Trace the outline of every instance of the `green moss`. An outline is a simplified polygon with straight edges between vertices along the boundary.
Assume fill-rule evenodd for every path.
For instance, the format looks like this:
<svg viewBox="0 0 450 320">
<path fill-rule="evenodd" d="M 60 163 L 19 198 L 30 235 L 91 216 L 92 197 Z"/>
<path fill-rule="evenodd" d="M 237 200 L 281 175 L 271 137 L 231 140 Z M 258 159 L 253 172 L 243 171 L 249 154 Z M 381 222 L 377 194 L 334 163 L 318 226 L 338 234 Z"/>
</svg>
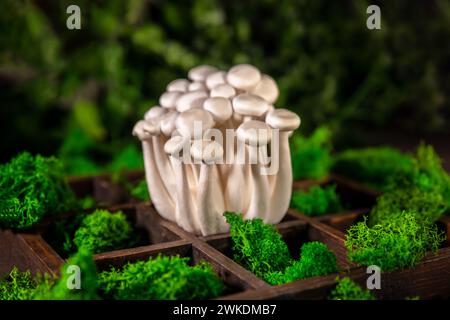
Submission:
<svg viewBox="0 0 450 320">
<path fill-rule="evenodd" d="M 99 299 L 97 292 L 98 284 L 96 267 L 91 252 L 82 247 L 75 255 L 68 259 L 68 261 L 61 267 L 60 271 L 61 277 L 58 279 L 50 286 L 46 284 L 37 288 L 37 292 L 34 294 L 33 298 L 37 300 L 94 300 Z M 72 278 L 73 280 L 74 271 L 69 267 L 76 266 L 80 268 L 80 289 L 74 288 L 69 288 L 68 284 L 73 284 Z"/>
<path fill-rule="evenodd" d="M 352 178 L 380 190 L 386 190 L 391 182 L 392 178 L 396 175 L 410 172 L 413 168 L 413 159 L 410 155 L 404 154 L 394 148 L 388 147 L 369 147 L 369 148 L 346 150 L 336 155 L 334 159 L 332 168 L 333 172 Z"/>
<path fill-rule="evenodd" d="M 288 248 L 273 225 L 266 224 L 260 219 L 248 220 L 244 221 L 241 214 L 226 212 L 225 217 L 230 226 L 230 233 L 233 243 L 233 254 L 234 260 L 259 277 L 264 278 L 266 274 L 279 271 L 284 271 L 290 262 L 290 256 Z"/>
<path fill-rule="evenodd" d="M 147 261 L 140 261 L 126 264 L 122 269 L 113 269 L 109 271 L 102 272 L 99 276 L 99 282 L 100 290 L 105 298 L 120 300 L 134 300 L 177 299 L 186 300 L 215 298 L 223 292 L 224 287 L 220 279 L 214 272 L 211 266 L 206 263 L 201 263 L 192 267 L 188 265 L 189 258 L 182 258 L 177 256 L 169 257 L 160 255 Z"/>
<path fill-rule="evenodd" d="M 111 213 L 105 210 L 96 210 L 95 212 L 84 217 L 74 235 L 73 241 L 77 248 L 84 248 L 96 253 L 119 249 L 126 247 L 131 241 L 133 234 L 133 229 L 126 216 L 121 212 Z"/>
<path fill-rule="evenodd" d="M 37 285 L 37 284 L 33 277 L 29 271 L 25 272 L 20 272 L 17 268 L 13 268 L 7 276 L 0 280 L 0 300 L 30 300 Z"/>
<path fill-rule="evenodd" d="M 291 202 L 291 207 L 296 209 L 301 212 L 309 216 L 318 216 L 323 215 L 329 213 L 334 213 L 340 211 L 342 208 L 341 202 L 336 192 L 336 186 L 335 185 L 331 186 L 323 187 L 319 186 L 315 186 L 311 187 L 308 191 L 294 191 L 292 195 Z"/>
<path fill-rule="evenodd" d="M 437 229 L 435 225 L 431 223 L 426 223 L 422 220 L 416 219 L 416 213 L 406 212 L 399 212 L 395 218 L 391 218 L 381 224 L 377 224 L 371 227 L 367 225 L 366 220 L 351 226 L 347 233 L 345 243 L 348 250 L 348 255 L 350 260 L 363 265 L 377 265 L 384 271 L 414 267 L 424 256 L 427 251 L 436 251 L 445 238 Z"/>
<path fill-rule="evenodd" d="M 337 280 L 338 284 L 332 291 L 328 299 L 335 300 L 376 300 L 375 298 L 369 290 L 365 290 L 360 286 L 349 278 L 345 277 Z"/>
<path fill-rule="evenodd" d="M 378 198 L 376 204 L 369 214 L 369 225 L 371 226 L 395 219 L 405 210 L 413 214 L 418 221 L 424 221 L 424 223 L 436 222 L 448 208 L 447 204 L 440 193 L 428 192 L 424 192 L 416 187 L 405 188 L 391 189 Z"/>
<path fill-rule="evenodd" d="M 319 179 L 327 176 L 332 162 L 331 157 L 331 131 L 325 127 L 319 127 L 308 137 L 298 134 L 294 134 L 291 138 L 291 154 L 293 174 L 294 180 L 303 179 Z"/>
<path fill-rule="evenodd" d="M 75 207 L 75 197 L 64 178 L 62 167 L 59 161 L 55 157 L 46 158 L 39 155 L 33 157 L 30 153 L 24 152 L 19 155 L 6 164 L 0 166 L 0 226 L 5 228 L 24 229 L 31 226 L 42 219 L 47 214 L 57 214 Z"/>
<path fill-rule="evenodd" d="M 108 171 L 113 172 L 119 172 L 125 170 L 133 170 L 142 169 L 144 166 L 143 157 L 142 153 L 135 144 L 129 144 L 122 149 L 114 158 L 108 167 Z"/>
<path fill-rule="evenodd" d="M 142 201 L 146 201 L 150 200 L 150 198 L 146 180 L 144 179 L 137 184 L 132 187 L 130 191 L 130 194 L 134 197 Z"/>
</svg>

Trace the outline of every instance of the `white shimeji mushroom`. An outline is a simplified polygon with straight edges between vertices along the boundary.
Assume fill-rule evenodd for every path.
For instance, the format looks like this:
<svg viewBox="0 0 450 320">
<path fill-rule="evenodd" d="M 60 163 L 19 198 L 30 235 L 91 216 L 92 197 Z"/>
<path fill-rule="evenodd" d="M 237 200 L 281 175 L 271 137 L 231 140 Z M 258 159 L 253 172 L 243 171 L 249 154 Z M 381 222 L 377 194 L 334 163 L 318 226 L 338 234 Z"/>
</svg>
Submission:
<svg viewBox="0 0 450 320">
<path fill-rule="evenodd" d="M 175 124 L 178 131 L 182 136 L 197 139 L 201 137 L 195 137 L 196 134 L 202 136 L 206 130 L 210 129 L 214 126 L 214 122 L 213 117 L 208 111 L 201 109 L 191 109 L 184 112 L 180 113 L 176 120 Z M 197 132 L 196 130 L 201 130 Z"/>
<path fill-rule="evenodd" d="M 225 83 L 223 84 L 219 84 L 213 88 L 211 89 L 210 96 L 213 97 L 218 97 L 231 98 L 235 96 L 236 94 L 236 90 L 230 85 Z"/>
<path fill-rule="evenodd" d="M 248 121 L 261 116 L 265 114 L 269 110 L 269 105 L 267 101 L 260 97 L 252 94 L 247 93 L 243 93 L 233 98 L 232 102 L 234 111 L 244 117 L 244 121 Z"/>
<path fill-rule="evenodd" d="M 197 90 L 199 91 L 193 91 L 182 94 L 178 99 L 176 104 L 176 108 L 178 112 L 183 112 L 190 109 L 197 108 L 201 108 L 204 100 L 209 97 L 207 91 L 201 90 Z"/>
<path fill-rule="evenodd" d="M 207 89 L 206 85 L 202 82 L 197 81 L 190 83 L 188 87 L 188 91 L 197 91 L 201 90 L 206 91 Z"/>
<path fill-rule="evenodd" d="M 178 98 L 184 93 L 177 91 L 169 91 L 171 92 L 166 92 L 161 95 L 159 101 L 160 105 L 164 108 L 172 109 L 176 107 L 176 105 Z"/>
<path fill-rule="evenodd" d="M 161 131 L 166 137 L 170 137 L 175 129 L 175 123 L 177 118 L 179 114 L 179 112 L 175 111 L 170 111 L 162 116 L 161 118 L 160 116 L 160 125 Z"/>
<path fill-rule="evenodd" d="M 133 135 L 137 136 L 141 140 L 143 149 L 146 178 L 149 191 L 153 204 L 161 215 L 168 220 L 175 221 L 175 205 L 170 194 L 163 183 L 161 175 L 162 173 L 157 169 L 154 157 L 152 142 L 152 135 L 144 129 L 144 121 L 140 120 L 135 126 L 133 130 Z"/>
<path fill-rule="evenodd" d="M 199 225 L 193 221 L 195 216 L 195 211 L 190 190 L 186 171 L 186 167 L 183 163 L 184 152 L 190 152 L 190 141 L 187 139 L 180 136 L 174 136 L 165 143 L 164 150 L 170 158 L 175 175 L 176 187 L 176 203 L 175 214 L 176 222 L 187 231 L 192 232 L 199 233 Z"/>
<path fill-rule="evenodd" d="M 245 91 L 250 90 L 257 85 L 261 78 L 261 74 L 259 70 L 255 67 L 251 65 L 247 64 L 241 64 L 233 67 L 228 71 L 227 76 L 227 82 L 237 89 Z"/>
<path fill-rule="evenodd" d="M 245 216 L 247 219 L 251 219 L 259 217 L 265 217 L 269 214 L 270 204 L 269 191 L 270 189 L 267 175 L 262 175 L 260 163 L 261 162 L 259 148 L 265 148 L 271 139 L 271 129 L 266 123 L 255 120 L 250 120 L 241 124 L 237 130 L 237 136 L 239 140 L 246 143 L 248 150 L 250 167 L 251 169 L 250 174 L 253 187 L 252 188 L 250 203 Z"/>
<path fill-rule="evenodd" d="M 270 214 L 267 222 L 272 223 L 278 223 L 283 217 L 289 206 L 293 179 L 292 172 L 290 152 L 289 141 L 289 137 L 293 130 L 297 129 L 300 125 L 300 117 L 296 114 L 286 109 L 275 109 L 267 114 L 266 122 L 271 128 L 279 130 L 279 149 L 278 154 L 272 155 L 272 161 L 278 161 L 279 166 L 279 170 L 274 180 L 271 190 L 272 189 Z"/>
<path fill-rule="evenodd" d="M 188 73 L 188 78 L 193 81 L 204 82 L 207 76 L 216 71 L 218 70 L 214 67 L 206 65 L 202 65 L 192 68 Z"/>
<path fill-rule="evenodd" d="M 166 113 L 167 113 L 168 110 L 159 106 L 153 106 L 146 112 L 144 116 L 144 120 L 153 120 L 161 116 Z"/>
<path fill-rule="evenodd" d="M 207 76 L 205 82 L 208 89 L 211 90 L 215 87 L 222 84 L 226 84 L 226 72 L 224 71 L 217 71 L 212 73 Z"/>
<path fill-rule="evenodd" d="M 170 91 L 186 92 L 188 91 L 188 87 L 190 83 L 189 80 L 185 79 L 176 79 L 168 84 L 166 88 L 167 91 L 172 92 Z"/>
<path fill-rule="evenodd" d="M 262 75 L 261 79 L 255 87 L 250 90 L 250 93 L 254 94 L 261 97 L 266 100 L 269 104 L 273 104 L 277 99 L 279 95 L 279 90 L 277 85 L 275 81 L 270 76 L 266 75 Z"/>
<path fill-rule="evenodd" d="M 201 166 L 199 179 L 197 201 L 197 211 L 200 222 L 201 234 L 206 235 L 215 234 L 227 229 L 227 224 L 223 216 L 225 209 L 225 204 L 219 180 L 217 167 L 215 164 L 223 159 L 223 149 L 221 145 L 215 141 L 195 140 L 191 148 L 191 153 L 194 159 L 201 162 Z"/>
</svg>

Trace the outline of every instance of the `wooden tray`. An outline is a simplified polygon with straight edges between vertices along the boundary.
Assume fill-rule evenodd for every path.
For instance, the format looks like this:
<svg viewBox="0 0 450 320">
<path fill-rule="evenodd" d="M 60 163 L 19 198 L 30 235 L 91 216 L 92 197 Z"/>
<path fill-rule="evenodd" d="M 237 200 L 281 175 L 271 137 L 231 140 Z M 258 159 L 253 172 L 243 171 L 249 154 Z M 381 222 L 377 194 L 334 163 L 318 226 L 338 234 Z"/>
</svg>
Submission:
<svg viewBox="0 0 450 320">
<path fill-rule="evenodd" d="M 148 242 L 141 246 L 97 254 L 93 257 L 99 269 L 103 270 L 112 266 L 119 267 L 130 261 L 136 261 L 160 254 L 190 257 L 194 264 L 204 259 L 211 264 L 227 287 L 226 294 L 218 299 L 326 299 L 330 292 L 335 287 L 337 274 L 311 278 L 277 286 L 271 286 L 232 260 L 230 234 L 222 234 L 205 237 L 198 237 L 183 230 L 175 224 L 160 217 L 150 203 L 140 203 L 126 194 L 120 186 L 114 185 L 108 175 L 71 179 L 69 183 L 79 197 L 92 196 L 104 207 L 110 210 L 123 210 L 138 229 L 142 230 L 146 233 Z M 276 226 L 288 245 L 293 256 L 297 257 L 302 243 L 309 241 L 322 241 L 335 253 L 340 269 L 340 276 L 348 276 L 364 286 L 368 276 L 364 268 L 356 266 L 348 261 L 344 241 L 346 228 L 368 211 L 373 204 L 378 193 L 350 180 L 333 175 L 321 181 L 295 182 L 293 188 L 306 189 L 315 184 L 336 184 L 339 195 L 351 204 L 351 210 L 319 217 L 308 217 L 291 208 L 281 223 Z M 413 269 L 382 274 L 382 289 L 375 292 L 378 297 L 384 299 L 402 299 L 408 296 L 419 296 L 424 299 L 433 298 L 442 298 L 450 296 L 450 248 L 447 243 L 436 255 L 428 255 L 420 265 Z M 8 272 L 15 265 L 21 270 L 29 270 L 34 273 L 43 272 L 57 273 L 64 259 L 46 240 L 46 231 L 51 221 L 45 221 L 29 232 L 15 233 L 9 230 L 0 230 L 0 273 Z M 440 221 L 441 227 L 450 235 L 450 219 L 446 217 Z M 129 179 L 142 179 L 143 172 L 136 172 L 129 175 Z"/>
</svg>

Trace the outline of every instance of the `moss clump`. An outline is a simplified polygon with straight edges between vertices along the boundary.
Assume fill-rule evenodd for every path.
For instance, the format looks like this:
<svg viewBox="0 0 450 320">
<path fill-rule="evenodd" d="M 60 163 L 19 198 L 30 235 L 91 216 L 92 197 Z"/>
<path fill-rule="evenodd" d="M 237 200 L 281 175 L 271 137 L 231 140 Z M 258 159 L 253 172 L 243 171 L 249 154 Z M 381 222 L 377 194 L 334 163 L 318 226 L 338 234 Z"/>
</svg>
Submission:
<svg viewBox="0 0 450 320">
<path fill-rule="evenodd" d="M 381 224 L 377 224 L 371 227 L 368 226 L 365 220 L 350 227 L 347 233 L 345 244 L 348 250 L 349 259 L 354 262 L 364 265 L 377 265 L 384 271 L 414 267 L 423 257 L 427 251 L 436 251 L 441 243 L 445 238 L 437 229 L 433 223 L 426 223 L 422 220 L 416 218 L 417 214 L 409 212 L 400 212 L 396 217 L 385 221 Z"/>
<path fill-rule="evenodd" d="M 63 265 L 60 270 L 61 276 L 60 278 L 50 285 L 46 284 L 38 286 L 33 298 L 37 300 L 95 300 L 99 299 L 97 292 L 98 283 L 97 282 L 97 271 L 90 251 L 82 248 Z M 69 267 L 71 266 L 77 266 L 80 270 L 80 288 L 69 288 L 67 284 L 73 283 L 72 278 L 74 272 Z"/>
<path fill-rule="evenodd" d="M 8 163 L 0 166 L 0 227 L 18 229 L 24 229 L 33 225 L 42 219 L 46 213 L 56 214 L 71 209 L 75 204 L 75 197 L 64 178 L 62 167 L 59 161 L 55 157 L 46 158 L 39 155 L 33 157 L 30 153 L 24 152 L 19 155 Z"/>
<path fill-rule="evenodd" d="M 331 131 L 325 127 L 319 127 L 308 137 L 296 133 L 291 139 L 291 154 L 293 174 L 294 180 L 303 179 L 320 179 L 325 177 L 329 174 L 329 170 L 332 163 L 331 152 Z"/>
<path fill-rule="evenodd" d="M 297 261 L 293 261 L 291 265 L 286 268 L 283 272 L 278 272 L 270 274 L 266 277 L 266 281 L 272 284 L 290 283 L 296 280 L 309 278 L 310 277 L 327 275 L 338 271 L 335 254 L 330 251 L 326 245 L 320 242 L 309 242 L 302 245 L 301 250 L 300 259 Z"/>
<path fill-rule="evenodd" d="M 223 292 L 224 287 L 220 279 L 214 272 L 211 266 L 205 263 L 201 263 L 192 267 L 188 265 L 189 258 L 159 256 L 146 261 L 140 261 L 126 264 L 122 269 L 113 269 L 109 271 L 102 272 L 99 276 L 99 284 L 100 290 L 105 298 L 120 300 L 138 300 L 173 299 L 187 300 L 215 298 Z"/>
<path fill-rule="evenodd" d="M 337 279 L 338 284 L 332 291 L 329 297 L 330 300 L 376 300 L 375 298 L 369 290 L 365 290 L 360 286 L 349 278 L 345 277 L 341 279 Z"/>
<path fill-rule="evenodd" d="M 133 229 L 131 225 L 127 220 L 126 216 L 121 212 L 111 213 L 105 210 L 96 210 L 95 212 L 84 217 L 81 222 L 80 226 L 76 231 L 74 235 L 73 241 L 77 248 L 84 248 L 96 253 L 119 249 L 126 247 L 132 239 L 133 233 Z"/>
<path fill-rule="evenodd" d="M 335 172 L 354 179 L 380 190 L 386 190 L 390 184 L 392 177 L 400 174 L 404 174 L 413 170 L 413 157 L 390 147 L 370 147 L 370 148 L 346 150 L 340 153 L 335 156 L 332 169 Z"/>
<path fill-rule="evenodd" d="M 377 199 L 377 203 L 371 211 L 369 217 L 369 225 L 372 226 L 393 220 L 397 218 L 399 214 L 402 214 L 405 210 L 413 214 L 418 221 L 422 221 L 425 223 L 431 223 L 436 221 L 448 210 L 448 206 L 440 193 L 428 192 L 424 192 L 416 187 L 411 187 L 409 188 L 403 188 L 393 189 L 385 193 Z"/>
<path fill-rule="evenodd" d="M 7 276 L 0 280 L 0 300 L 30 300 L 37 285 L 35 280 L 29 271 L 25 272 L 20 272 L 17 268 L 13 268 Z"/>
<path fill-rule="evenodd" d="M 326 187 L 316 186 L 311 187 L 308 191 L 294 191 L 292 197 L 291 202 L 291 206 L 301 212 L 309 216 L 318 216 L 323 215 L 329 213 L 339 212 L 342 208 L 341 202 L 336 192 L 336 185 Z"/>
<path fill-rule="evenodd" d="M 225 217 L 230 226 L 230 232 L 233 243 L 233 259 L 237 262 L 260 278 L 264 278 L 268 274 L 275 272 L 283 272 L 290 262 L 290 254 L 286 243 L 282 240 L 281 236 L 273 226 L 265 223 L 260 219 L 248 220 L 244 221 L 241 214 L 226 212 Z"/>
</svg>

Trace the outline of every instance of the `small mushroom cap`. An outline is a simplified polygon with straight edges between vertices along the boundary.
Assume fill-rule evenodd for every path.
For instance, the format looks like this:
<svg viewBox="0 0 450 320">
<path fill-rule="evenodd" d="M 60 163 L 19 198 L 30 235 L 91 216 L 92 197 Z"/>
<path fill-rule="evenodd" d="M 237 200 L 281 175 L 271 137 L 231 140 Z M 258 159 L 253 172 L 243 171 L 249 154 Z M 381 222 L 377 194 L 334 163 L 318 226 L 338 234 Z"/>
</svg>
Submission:
<svg viewBox="0 0 450 320">
<path fill-rule="evenodd" d="M 141 141 L 150 139 L 152 135 L 145 131 L 143 127 L 145 122 L 144 120 L 139 120 L 135 125 L 133 129 L 132 134 L 140 139 Z"/>
<path fill-rule="evenodd" d="M 184 138 L 181 136 L 176 136 L 172 137 L 166 142 L 164 146 L 164 150 L 167 154 L 172 156 L 178 159 L 181 155 L 183 150 L 190 150 L 190 142 L 188 139 Z"/>
<path fill-rule="evenodd" d="M 258 117 L 266 113 L 269 108 L 269 103 L 261 97 L 248 93 L 243 93 L 233 98 L 232 102 L 234 111 L 239 114 Z"/>
<path fill-rule="evenodd" d="M 204 82 L 207 76 L 217 70 L 216 68 L 208 65 L 201 65 L 191 69 L 188 73 L 188 78 L 193 81 L 195 81 Z"/>
<path fill-rule="evenodd" d="M 261 79 L 255 87 L 250 90 L 251 93 L 261 97 L 263 98 L 271 104 L 273 104 L 277 99 L 279 95 L 279 90 L 277 85 L 273 78 L 267 75 L 262 75 Z"/>
<path fill-rule="evenodd" d="M 214 141 L 208 141 L 199 139 L 201 140 L 195 140 L 192 145 L 190 151 L 193 158 L 198 161 L 203 161 L 208 164 L 216 163 L 223 160 L 223 147 L 218 143 Z"/>
<path fill-rule="evenodd" d="M 197 91 L 202 90 L 206 91 L 207 89 L 206 85 L 202 82 L 195 81 L 195 82 L 190 83 L 188 87 L 188 91 Z"/>
<path fill-rule="evenodd" d="M 207 92 L 203 90 L 198 90 L 200 91 L 194 91 L 185 93 L 181 95 L 178 99 L 176 104 L 176 108 L 178 112 L 183 112 L 193 108 L 201 108 L 202 104 L 203 101 L 208 97 L 208 93 Z M 204 99 L 202 100 L 199 99 Z"/>
<path fill-rule="evenodd" d="M 297 129 L 300 125 L 301 121 L 299 116 L 295 113 L 286 109 L 274 109 L 267 114 L 266 119 L 266 123 L 270 125 L 273 128 L 278 129 L 282 131 L 291 131 Z"/>
<path fill-rule="evenodd" d="M 229 99 L 221 97 L 212 97 L 205 100 L 203 104 L 203 108 L 211 113 L 215 122 L 219 125 L 227 120 L 233 115 L 233 111 L 231 103 Z"/>
<path fill-rule="evenodd" d="M 190 83 L 191 82 L 186 79 L 176 79 L 169 83 L 166 88 L 166 91 L 170 91 L 168 92 L 175 91 L 186 92 L 188 91 L 188 87 Z"/>
<path fill-rule="evenodd" d="M 156 119 L 161 116 L 165 114 L 168 110 L 159 106 L 153 106 L 145 113 L 144 118 L 146 120 L 152 120 Z"/>
<path fill-rule="evenodd" d="M 212 97 L 218 97 L 231 98 L 235 96 L 236 94 L 236 90 L 231 85 L 227 84 L 220 84 L 216 86 L 211 90 L 210 95 Z"/>
<path fill-rule="evenodd" d="M 218 85 L 227 83 L 226 82 L 226 74 L 228 74 L 224 71 L 217 71 L 208 75 L 205 81 L 207 88 L 211 90 L 212 89 Z"/>
<path fill-rule="evenodd" d="M 171 91 L 169 92 L 164 92 L 160 97 L 159 102 L 162 107 L 171 109 L 176 107 L 177 101 L 179 98 L 183 93 L 178 91 Z"/>
<path fill-rule="evenodd" d="M 179 113 L 175 111 L 174 111 L 167 113 L 160 118 L 160 124 L 161 132 L 166 136 L 171 136 L 173 132 L 175 129 L 175 123 Z"/>
<path fill-rule="evenodd" d="M 244 142 L 252 146 L 260 146 L 267 145 L 271 140 L 271 128 L 265 123 L 261 121 L 254 120 L 250 120 L 243 123 L 239 126 L 236 133 L 239 140 Z"/>
<path fill-rule="evenodd" d="M 213 127 L 215 123 L 214 124 L 213 116 L 208 111 L 201 109 L 191 109 L 184 112 L 180 113 L 175 122 L 176 128 L 181 135 L 185 137 L 193 137 L 197 134 L 203 134 L 207 130 Z"/>
<path fill-rule="evenodd" d="M 237 89 L 245 90 L 249 90 L 256 86 L 261 79 L 261 74 L 259 70 L 255 67 L 249 64 L 240 64 L 233 67 L 228 71 L 227 76 L 227 82 Z"/>
</svg>

